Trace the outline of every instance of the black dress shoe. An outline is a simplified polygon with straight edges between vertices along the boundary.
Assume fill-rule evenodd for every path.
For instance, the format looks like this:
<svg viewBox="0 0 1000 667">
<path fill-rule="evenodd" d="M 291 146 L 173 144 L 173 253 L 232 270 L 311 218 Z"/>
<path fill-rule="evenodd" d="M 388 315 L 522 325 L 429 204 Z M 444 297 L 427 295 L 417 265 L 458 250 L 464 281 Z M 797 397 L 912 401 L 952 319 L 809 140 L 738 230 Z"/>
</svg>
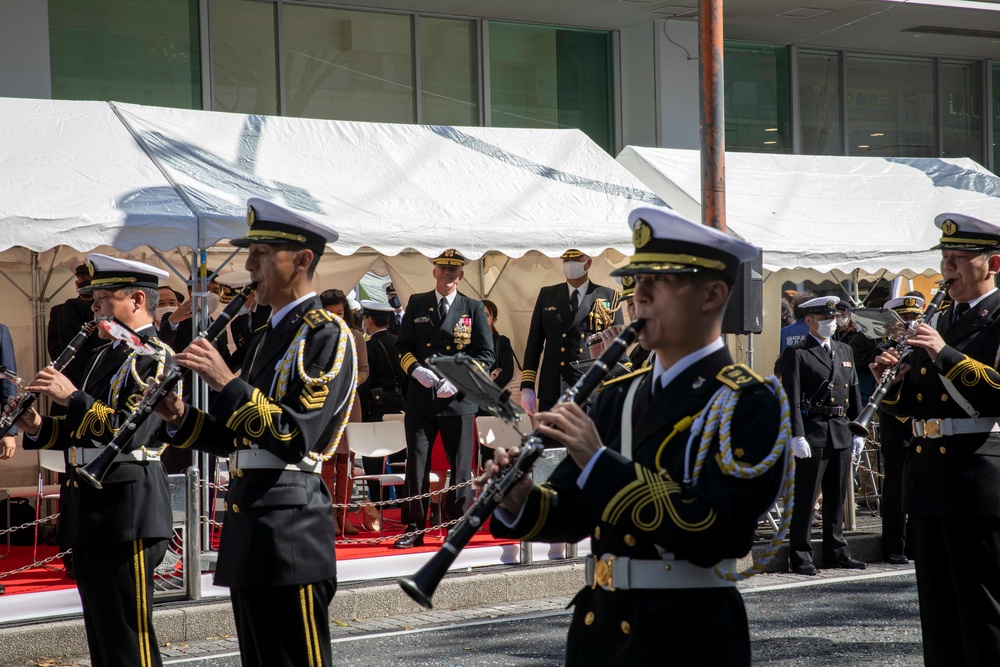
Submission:
<svg viewBox="0 0 1000 667">
<path fill-rule="evenodd" d="M 839 568 L 863 570 L 868 566 L 865 562 L 849 557 L 845 560 L 841 561 L 833 561 L 830 563 L 830 567 Z"/>
<path fill-rule="evenodd" d="M 817 567 L 811 562 L 804 562 L 797 565 L 792 568 L 793 572 L 800 575 L 813 576 L 817 574 Z"/>
<path fill-rule="evenodd" d="M 892 564 L 901 565 L 905 565 L 909 564 L 909 559 L 905 555 L 901 554 L 889 554 L 885 556 L 885 562 Z"/>
<path fill-rule="evenodd" d="M 6 594 L 5 593 L 6 591 L 4 586 L 1 583 L 0 586 L 0 595 Z"/>
<path fill-rule="evenodd" d="M 405 535 L 397 539 L 393 544 L 394 548 L 405 549 L 424 545 L 424 534 L 418 535 Z"/>
</svg>

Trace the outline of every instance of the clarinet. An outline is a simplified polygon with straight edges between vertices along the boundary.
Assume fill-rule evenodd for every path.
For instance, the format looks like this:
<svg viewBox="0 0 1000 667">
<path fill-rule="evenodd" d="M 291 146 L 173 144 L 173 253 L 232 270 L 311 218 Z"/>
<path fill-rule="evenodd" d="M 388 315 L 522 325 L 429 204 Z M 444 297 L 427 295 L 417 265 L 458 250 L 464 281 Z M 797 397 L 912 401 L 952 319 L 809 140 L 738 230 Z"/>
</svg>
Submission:
<svg viewBox="0 0 1000 667">
<path fill-rule="evenodd" d="M 184 374 L 184 369 L 171 363 L 165 369 L 162 379 L 157 387 L 139 402 L 115 434 L 112 439 L 90 463 L 76 469 L 81 478 L 97 489 L 101 489 L 103 480 L 120 453 L 130 453 L 134 448 L 129 445 L 138 429 L 143 425 L 152 414 L 157 405 L 173 390 Z M 224 330 L 229 321 L 235 316 L 252 293 L 255 284 L 249 284 L 240 290 L 200 338 L 213 342 Z"/>
<path fill-rule="evenodd" d="M 84 343 L 97 328 L 97 321 L 93 320 L 84 324 L 67 346 L 49 366 L 60 373 L 73 359 Z M 38 398 L 38 394 L 34 392 L 23 392 L 9 412 L 4 412 L 0 418 L 0 437 L 6 436 L 19 418 L 25 414 Z M 5 378 L 16 383 L 14 379 L 8 376 L 6 371 Z"/>
<path fill-rule="evenodd" d="M 878 384 L 869 401 L 856 420 L 848 423 L 848 427 L 852 434 L 866 438 L 870 436 L 870 424 L 888 390 L 913 348 L 905 343 L 905 337 L 897 348 L 899 358 L 895 364 L 885 370 Z M 907 338 L 913 333 L 918 325 L 929 321 L 939 308 L 946 295 L 952 280 L 942 282 L 939 290 L 921 315 L 914 320 L 908 323 L 908 331 Z"/>
<path fill-rule="evenodd" d="M 520 453 L 516 459 L 496 477 L 489 480 L 476 500 L 450 532 L 441 548 L 413 577 L 399 578 L 398 583 L 412 599 L 425 608 L 432 608 L 431 599 L 436 588 L 457 556 L 510 491 L 531 469 L 545 447 L 540 434 L 536 430 L 525 437 Z M 629 325 L 606 349 L 582 377 L 560 397 L 559 403 L 572 402 L 582 406 L 602 382 L 629 345 L 634 342 L 645 320 L 636 320 Z"/>
</svg>

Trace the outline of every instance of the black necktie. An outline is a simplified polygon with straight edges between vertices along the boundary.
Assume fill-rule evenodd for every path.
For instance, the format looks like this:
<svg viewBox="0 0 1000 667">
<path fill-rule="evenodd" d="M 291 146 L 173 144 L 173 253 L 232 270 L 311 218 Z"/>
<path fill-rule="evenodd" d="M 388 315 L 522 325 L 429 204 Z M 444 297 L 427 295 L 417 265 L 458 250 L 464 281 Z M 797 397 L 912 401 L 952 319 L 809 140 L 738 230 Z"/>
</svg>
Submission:
<svg viewBox="0 0 1000 667">
<path fill-rule="evenodd" d="M 401 324 L 401 315 L 397 313 L 395 316 L 395 324 L 398 328 Z"/>
<path fill-rule="evenodd" d="M 570 304 L 571 309 L 574 313 L 578 310 L 580 301 L 579 296 L 579 290 L 574 289 L 571 295 Z"/>
<path fill-rule="evenodd" d="M 828 341 L 823 344 L 824 348 L 831 358 L 832 360 L 834 356 L 831 343 Z"/>
<path fill-rule="evenodd" d="M 964 313 L 968 311 L 970 307 L 969 303 L 965 302 L 961 302 L 955 306 L 952 321 L 954 323 L 960 319 Z"/>
<path fill-rule="evenodd" d="M 439 314 L 442 322 L 446 319 L 448 311 L 448 303 L 446 297 L 441 297 L 439 304 Z"/>
<path fill-rule="evenodd" d="M 249 368 L 251 378 L 256 376 L 259 371 L 256 367 L 259 355 L 264 346 L 269 333 L 273 333 L 274 328 L 269 320 L 263 330 L 259 343 L 254 351 L 254 355 Z"/>
</svg>

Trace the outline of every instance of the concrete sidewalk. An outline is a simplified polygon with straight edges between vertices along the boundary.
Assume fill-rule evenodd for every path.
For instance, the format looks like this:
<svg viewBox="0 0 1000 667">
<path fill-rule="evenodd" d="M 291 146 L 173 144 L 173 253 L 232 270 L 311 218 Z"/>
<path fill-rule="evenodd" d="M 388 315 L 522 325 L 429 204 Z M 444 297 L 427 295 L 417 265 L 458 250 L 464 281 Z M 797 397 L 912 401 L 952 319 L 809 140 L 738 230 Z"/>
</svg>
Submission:
<svg viewBox="0 0 1000 667">
<path fill-rule="evenodd" d="M 436 609 L 456 609 L 529 600 L 571 597 L 581 587 L 583 579 L 583 558 L 576 558 L 528 565 L 494 566 L 448 574 L 437 588 L 433 600 Z M 46 659 L 86 656 L 88 652 L 82 618 L 78 616 L 63 619 L 0 625 L 0 665 L 11 666 L 33 665 Z M 215 599 L 196 602 L 177 602 L 158 605 L 153 616 L 160 645 L 174 645 L 236 635 L 229 602 Z M 341 584 L 330 608 L 331 623 L 380 618 L 402 614 L 419 614 L 423 609 L 411 600 L 392 579 Z M 847 536 L 854 557 L 869 562 L 881 561 L 880 520 L 859 506 L 856 529 Z M 766 571 L 775 572 L 788 570 L 787 546 L 783 546 Z M 772 533 L 762 525 L 753 553 L 757 560 L 764 551 Z M 814 542 L 818 566 L 822 568 L 821 545 Z M 750 566 L 748 557 L 740 561 L 740 567 Z"/>
</svg>

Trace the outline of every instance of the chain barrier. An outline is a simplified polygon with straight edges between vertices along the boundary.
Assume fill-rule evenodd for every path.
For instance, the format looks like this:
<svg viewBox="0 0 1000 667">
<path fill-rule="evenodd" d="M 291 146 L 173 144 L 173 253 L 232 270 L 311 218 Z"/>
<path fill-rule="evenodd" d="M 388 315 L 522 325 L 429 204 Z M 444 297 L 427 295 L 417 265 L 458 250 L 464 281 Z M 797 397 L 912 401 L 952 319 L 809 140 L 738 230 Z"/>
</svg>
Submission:
<svg viewBox="0 0 1000 667">
<path fill-rule="evenodd" d="M 54 560 L 59 559 L 71 553 L 73 549 L 68 549 L 66 550 L 44 559 L 7 572 L 0 573 L 0 579 L 14 575 L 32 569 L 39 567 L 43 567 Z"/>
<path fill-rule="evenodd" d="M 60 515 L 57 513 L 24 524 L 6 529 L 0 530 L 0 537 L 2 537 L 8 533 L 11 533 L 15 531 L 31 527 L 56 518 Z"/>
</svg>

